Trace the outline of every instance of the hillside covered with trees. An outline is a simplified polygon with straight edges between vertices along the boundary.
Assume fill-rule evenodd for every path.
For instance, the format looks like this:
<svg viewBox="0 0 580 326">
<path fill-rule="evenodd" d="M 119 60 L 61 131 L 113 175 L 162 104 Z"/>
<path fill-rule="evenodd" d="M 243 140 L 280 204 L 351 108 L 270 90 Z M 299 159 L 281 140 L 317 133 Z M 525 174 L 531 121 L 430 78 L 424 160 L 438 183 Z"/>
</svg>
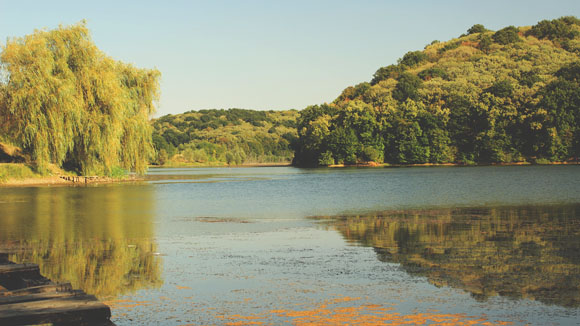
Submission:
<svg viewBox="0 0 580 326">
<path fill-rule="evenodd" d="M 446 42 L 433 41 L 421 51 L 408 52 L 395 64 L 378 69 L 371 80 L 348 88 L 332 103 L 310 106 L 300 112 L 297 124 L 299 138 L 295 145 L 295 164 L 301 166 L 328 165 L 338 163 L 352 164 L 373 161 L 399 164 L 442 163 L 543 162 L 577 160 L 580 150 L 580 20 L 574 17 L 564 17 L 550 21 L 544 20 L 531 27 L 508 27 L 493 32 L 478 24 L 471 27 L 464 35 Z"/>
<path fill-rule="evenodd" d="M 94 45 L 85 22 L 70 26 L 62 26 L 53 30 L 37 30 L 33 34 L 8 40 L 0 55 L 0 143 L 4 143 L 3 147 L 17 147 L 26 161 L 38 171 L 43 172 L 54 166 L 86 175 L 112 175 L 124 170 L 132 170 L 143 174 L 154 151 L 151 140 L 151 128 L 149 119 L 154 110 L 153 102 L 158 98 L 160 72 L 156 70 L 142 69 L 114 60 L 103 53 Z"/>
<path fill-rule="evenodd" d="M 294 110 L 284 111 L 260 111 L 239 109 L 217 110 L 210 110 L 190 111 L 182 114 L 172 115 L 167 115 L 151 121 L 154 129 L 153 140 L 157 153 L 154 163 L 162 165 L 196 164 L 205 165 L 239 165 L 245 163 L 291 163 L 293 156 L 293 152 L 290 146 L 297 137 L 295 125 L 298 112 Z"/>
</svg>

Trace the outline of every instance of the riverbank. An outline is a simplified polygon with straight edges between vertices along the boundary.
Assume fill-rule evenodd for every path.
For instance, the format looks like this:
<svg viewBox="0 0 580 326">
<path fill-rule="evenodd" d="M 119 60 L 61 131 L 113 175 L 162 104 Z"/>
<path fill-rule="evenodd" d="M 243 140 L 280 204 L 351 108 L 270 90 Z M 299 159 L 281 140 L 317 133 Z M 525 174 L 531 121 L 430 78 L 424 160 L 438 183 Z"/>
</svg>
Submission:
<svg viewBox="0 0 580 326">
<path fill-rule="evenodd" d="M 172 163 L 161 165 L 150 165 L 149 168 L 204 168 L 227 167 L 281 167 L 292 166 L 291 162 L 279 162 L 257 163 L 245 163 L 238 165 L 233 164 L 229 165 L 223 162 L 205 163 L 183 163 Z"/>
<path fill-rule="evenodd" d="M 16 187 L 39 186 L 75 186 L 91 184 L 101 184 L 125 182 L 133 182 L 146 180 L 143 177 L 132 175 L 124 178 L 94 177 L 81 177 L 59 176 L 45 176 L 33 177 L 18 179 L 7 179 L 0 183 L 0 187 Z"/>
<path fill-rule="evenodd" d="M 348 165 L 344 164 L 335 164 L 326 166 L 329 168 L 361 167 L 397 168 L 402 167 L 460 167 L 483 166 L 520 166 L 543 165 L 580 165 L 580 162 L 572 161 L 568 161 L 566 162 L 552 162 L 542 163 L 520 162 L 498 163 L 482 163 L 476 164 L 454 163 L 432 163 L 410 164 L 396 164 L 382 163 L 370 162 L 355 164 Z"/>
<path fill-rule="evenodd" d="M 125 182 L 131 182 L 145 180 L 141 176 L 129 175 L 121 177 L 87 176 L 77 176 L 54 166 L 49 166 L 49 175 L 43 175 L 33 171 L 29 166 L 23 163 L 0 163 L 0 187 L 39 186 L 67 186 L 74 185 L 95 184 Z"/>
</svg>

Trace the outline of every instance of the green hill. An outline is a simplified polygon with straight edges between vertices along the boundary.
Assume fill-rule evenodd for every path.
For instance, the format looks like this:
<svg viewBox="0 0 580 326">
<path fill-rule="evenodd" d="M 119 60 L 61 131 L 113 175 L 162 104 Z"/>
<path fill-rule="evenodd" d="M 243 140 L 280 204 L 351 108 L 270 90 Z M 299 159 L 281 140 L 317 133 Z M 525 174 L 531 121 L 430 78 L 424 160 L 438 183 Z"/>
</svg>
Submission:
<svg viewBox="0 0 580 326">
<path fill-rule="evenodd" d="M 157 153 L 154 163 L 171 165 L 188 164 L 213 165 L 253 163 L 290 163 L 293 157 L 293 152 L 290 145 L 297 136 L 295 125 L 298 112 L 294 110 L 284 111 L 259 111 L 239 109 L 219 110 L 210 110 L 190 111 L 182 114 L 172 115 L 167 115 L 152 121 L 154 129 L 153 140 Z"/>
<path fill-rule="evenodd" d="M 433 41 L 421 51 L 408 52 L 395 64 L 378 69 L 371 81 L 346 88 L 333 103 L 310 106 L 301 111 L 297 122 L 299 139 L 296 144 L 295 164 L 303 166 L 327 165 L 337 163 L 351 164 L 370 161 L 400 164 L 425 163 L 440 163 L 543 162 L 577 159 L 580 149 L 580 20 L 574 17 L 563 17 L 550 21 L 543 21 L 532 27 L 507 27 L 495 32 L 487 30 L 481 25 L 474 25 L 466 34 L 446 42 Z"/>
</svg>

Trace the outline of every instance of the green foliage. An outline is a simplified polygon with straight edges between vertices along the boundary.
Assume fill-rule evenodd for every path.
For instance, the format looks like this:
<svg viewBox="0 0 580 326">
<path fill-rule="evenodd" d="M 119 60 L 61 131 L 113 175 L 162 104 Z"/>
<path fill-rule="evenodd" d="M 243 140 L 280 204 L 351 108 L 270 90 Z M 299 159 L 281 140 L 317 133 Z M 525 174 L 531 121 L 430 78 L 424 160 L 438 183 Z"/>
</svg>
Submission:
<svg viewBox="0 0 580 326">
<path fill-rule="evenodd" d="M 151 128 L 147 119 L 154 111 L 153 103 L 158 97 L 158 82 L 160 74 L 157 70 L 138 69 L 130 65 L 115 61 L 102 53 L 93 43 L 84 22 L 78 24 L 49 31 L 41 30 L 27 36 L 8 40 L 0 56 L 3 72 L 7 77 L 5 83 L 0 82 L 4 99 L 0 105 L 0 128 L 15 143 L 31 156 L 40 171 L 46 170 L 51 163 L 87 174 L 109 174 L 116 165 L 142 173 L 146 170 L 148 159 L 153 152 L 151 141 Z"/>
<path fill-rule="evenodd" d="M 509 80 L 506 79 L 495 82 L 490 88 L 489 87 L 486 91 L 498 97 L 506 97 L 511 96 L 514 88 L 512 84 Z"/>
<path fill-rule="evenodd" d="M 519 80 L 520 84 L 524 86 L 531 87 L 538 82 L 542 80 L 538 74 L 534 71 L 525 71 L 521 73 Z"/>
<path fill-rule="evenodd" d="M 485 25 L 480 24 L 476 24 L 474 25 L 468 29 L 467 34 L 468 32 L 468 35 L 479 33 L 483 33 L 489 31 L 483 26 Z"/>
<path fill-rule="evenodd" d="M 580 20 L 575 17 L 567 16 L 569 17 L 563 17 L 549 21 L 550 20 L 543 20 L 538 23 L 531 28 L 526 34 L 534 36 L 540 39 L 548 39 L 552 40 L 565 39 L 572 39 L 576 37 L 579 33 L 578 29 L 574 28 L 574 25 L 580 25 Z"/>
<path fill-rule="evenodd" d="M 513 26 L 508 26 L 494 33 L 492 37 L 495 42 L 502 45 L 505 45 L 518 42 L 521 41 L 521 40 L 518 34 L 519 33 L 519 29 Z"/>
<path fill-rule="evenodd" d="M 322 154 L 318 162 L 319 165 L 322 166 L 328 166 L 334 164 L 335 162 L 334 158 L 331 151 L 327 151 L 323 153 Z"/>
<path fill-rule="evenodd" d="M 293 154 L 291 147 L 296 138 L 296 119 L 298 115 L 296 111 L 261 111 L 238 109 L 220 110 L 208 110 L 192 111 L 176 115 L 167 115 L 153 121 L 153 142 L 157 154 L 152 163 L 160 165 L 168 164 L 235 165 L 246 163 L 291 162 Z"/>
<path fill-rule="evenodd" d="M 4 163 L 0 163 L 0 183 L 6 182 L 9 179 L 20 179 L 37 177 L 39 175 L 32 171 L 32 170 L 29 166 L 22 164 Z"/>
<path fill-rule="evenodd" d="M 408 67 L 414 67 L 424 61 L 428 58 L 426 54 L 421 51 L 414 51 L 406 53 L 399 61 L 398 60 L 399 65 L 404 65 Z"/>
<path fill-rule="evenodd" d="M 116 179 L 121 179 L 126 177 L 127 175 L 127 171 L 121 167 L 117 166 L 116 166 L 111 169 L 109 176 L 110 177 Z"/>
<path fill-rule="evenodd" d="M 396 87 L 392 94 L 393 98 L 401 102 L 402 102 L 408 99 L 417 100 L 419 95 L 418 91 L 422 84 L 422 80 L 417 76 L 413 74 L 407 73 L 402 73 L 397 80 L 398 82 Z"/>
<path fill-rule="evenodd" d="M 517 28 L 511 26 L 494 33 L 476 28 L 471 33 L 448 42 L 429 44 L 422 53 L 408 52 L 398 64 L 379 68 L 370 82 L 347 88 L 332 104 L 310 106 L 301 112 L 297 120 L 298 138 L 294 144 L 296 165 L 307 166 L 325 165 L 331 162 L 351 164 L 371 161 L 398 164 L 425 163 L 454 163 L 471 164 L 501 162 L 547 162 L 577 159 L 580 153 L 580 64 L 575 46 L 563 47 L 554 42 L 539 42 L 536 37 L 519 36 Z M 573 18 L 561 18 L 574 29 L 580 28 Z M 568 44 L 580 44 L 580 36 L 574 36 Z M 514 42 L 513 46 L 500 46 Z"/>
<path fill-rule="evenodd" d="M 404 71 L 404 67 L 402 67 L 398 65 L 390 65 L 388 66 L 379 68 L 375 73 L 370 83 L 371 85 L 375 85 L 381 81 L 391 78 L 395 79 L 399 77 L 400 74 Z"/>
<path fill-rule="evenodd" d="M 443 69 L 439 67 L 432 67 L 422 71 L 417 76 L 424 80 L 429 80 L 436 77 L 444 79 L 448 79 L 449 77 L 448 73 Z"/>
<path fill-rule="evenodd" d="M 449 51 L 457 48 L 461 45 L 460 42 L 447 42 L 449 43 L 445 43 L 445 44 L 443 47 L 439 48 L 438 53 L 441 54 L 447 51 Z"/>
<path fill-rule="evenodd" d="M 480 50 L 486 53 L 488 53 L 490 49 L 493 42 L 491 37 L 488 35 L 482 35 L 479 40 L 479 42 L 478 46 Z"/>
</svg>

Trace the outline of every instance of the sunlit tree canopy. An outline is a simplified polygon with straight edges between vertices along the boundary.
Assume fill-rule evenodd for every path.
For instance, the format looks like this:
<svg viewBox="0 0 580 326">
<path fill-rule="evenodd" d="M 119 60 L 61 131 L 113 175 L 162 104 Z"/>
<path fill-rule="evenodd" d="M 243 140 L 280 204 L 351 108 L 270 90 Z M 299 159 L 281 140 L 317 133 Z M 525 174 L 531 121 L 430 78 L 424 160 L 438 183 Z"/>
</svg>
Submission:
<svg viewBox="0 0 580 326">
<path fill-rule="evenodd" d="M 1 53 L 0 112 L 0 127 L 5 137 L 23 148 L 30 155 L 40 171 L 52 164 L 85 174 L 111 174 L 112 169 L 119 168 L 144 172 L 148 161 L 153 152 L 149 119 L 155 108 L 153 103 L 158 99 L 160 71 L 141 69 L 112 59 L 99 50 L 92 40 L 84 21 L 72 26 L 62 26 L 53 30 L 37 30 L 33 34 L 8 40 Z"/>
</svg>

